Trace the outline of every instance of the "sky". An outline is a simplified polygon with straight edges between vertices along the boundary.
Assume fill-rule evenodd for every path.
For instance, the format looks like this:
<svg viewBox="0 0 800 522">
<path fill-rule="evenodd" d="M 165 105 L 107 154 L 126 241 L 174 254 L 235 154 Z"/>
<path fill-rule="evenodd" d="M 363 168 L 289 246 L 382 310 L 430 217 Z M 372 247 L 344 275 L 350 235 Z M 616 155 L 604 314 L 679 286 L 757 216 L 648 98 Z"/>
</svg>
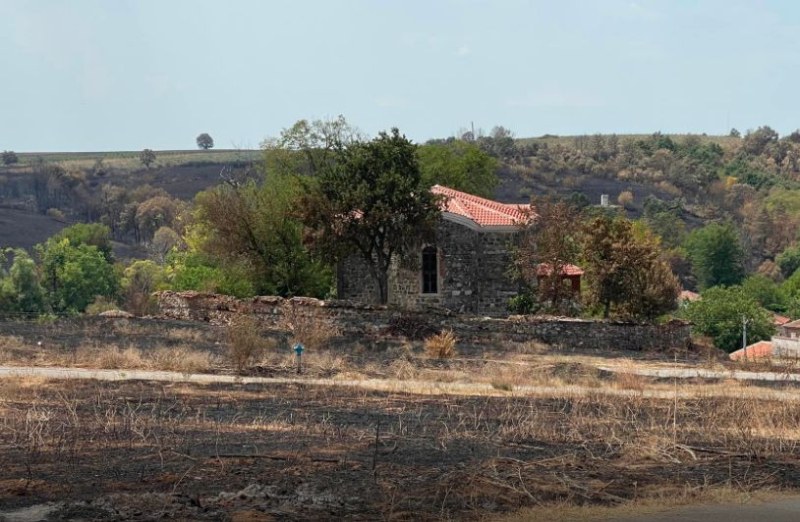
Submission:
<svg viewBox="0 0 800 522">
<path fill-rule="evenodd" d="M 396 126 L 415 142 L 454 135 L 472 125 L 487 132 L 495 125 L 506 126 L 518 137 L 607 133 L 690 133 L 726 134 L 733 126 L 743 131 L 767 124 L 784 135 L 800 127 L 800 2 L 755 0 L 528 0 L 217 0 L 0 0 L 0 149 L 20 152 L 191 149 L 199 132 L 209 132 L 218 148 L 253 148 L 300 119 L 326 119 L 341 115 L 369 136 Z"/>
</svg>

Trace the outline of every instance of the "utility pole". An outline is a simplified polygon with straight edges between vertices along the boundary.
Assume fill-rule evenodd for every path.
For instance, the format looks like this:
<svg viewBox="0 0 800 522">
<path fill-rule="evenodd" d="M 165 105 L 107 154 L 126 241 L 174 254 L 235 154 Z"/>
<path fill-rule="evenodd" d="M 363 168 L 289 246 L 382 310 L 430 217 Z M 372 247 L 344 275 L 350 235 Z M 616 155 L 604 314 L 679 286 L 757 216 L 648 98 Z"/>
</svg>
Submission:
<svg viewBox="0 0 800 522">
<path fill-rule="evenodd" d="M 748 321 L 745 315 L 743 313 L 742 320 L 742 325 L 743 329 L 742 334 L 742 346 L 744 353 L 744 359 L 747 360 L 747 327 Z"/>
</svg>

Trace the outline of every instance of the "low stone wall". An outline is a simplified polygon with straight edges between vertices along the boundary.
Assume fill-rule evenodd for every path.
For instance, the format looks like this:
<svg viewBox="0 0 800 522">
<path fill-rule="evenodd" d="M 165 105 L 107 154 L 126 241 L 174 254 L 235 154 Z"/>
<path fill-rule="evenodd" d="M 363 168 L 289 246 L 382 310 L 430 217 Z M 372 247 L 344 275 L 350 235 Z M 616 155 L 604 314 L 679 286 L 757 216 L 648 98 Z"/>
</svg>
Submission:
<svg viewBox="0 0 800 522">
<path fill-rule="evenodd" d="M 271 296 L 262 296 L 249 299 L 239 299 L 228 296 L 187 291 L 189 292 L 161 292 L 157 294 L 161 316 L 174 319 L 201 321 L 224 325 L 240 314 L 253 316 L 268 329 L 285 329 L 287 321 L 294 317 L 306 317 L 335 324 L 345 338 L 376 339 L 397 334 L 403 325 L 418 325 L 436 330 L 452 329 L 461 340 L 484 343 L 511 341 L 522 342 L 532 340 L 566 348 L 606 350 L 659 350 L 684 349 L 690 346 L 690 329 L 687 323 L 676 321 L 662 325 L 641 324 L 538 316 L 511 316 L 505 319 L 462 315 L 439 309 L 409 311 L 382 306 L 363 305 L 347 301 L 333 300 L 328 301 L 299 297 L 287 299 Z"/>
</svg>

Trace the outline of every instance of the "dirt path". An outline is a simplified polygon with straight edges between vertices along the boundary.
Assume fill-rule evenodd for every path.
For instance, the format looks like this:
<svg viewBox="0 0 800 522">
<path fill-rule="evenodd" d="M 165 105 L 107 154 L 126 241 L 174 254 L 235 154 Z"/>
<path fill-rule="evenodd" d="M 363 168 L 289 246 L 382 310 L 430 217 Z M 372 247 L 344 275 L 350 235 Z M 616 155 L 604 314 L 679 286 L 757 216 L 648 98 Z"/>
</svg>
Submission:
<svg viewBox="0 0 800 522">
<path fill-rule="evenodd" d="M 732 370 L 714 370 L 699 368 L 638 368 L 634 367 L 624 369 L 602 366 L 597 369 L 610 372 L 623 372 L 649 377 L 686 379 L 693 378 L 718 379 L 726 379 L 793 383 L 800 382 L 800 374 L 784 372 L 759 372 Z"/>
<path fill-rule="evenodd" d="M 739 504 L 706 505 L 688 506 L 653 514 L 610 518 L 617 522 L 766 522 L 794 522 L 800 519 L 800 496 L 787 499 L 776 500 L 754 505 Z"/>
<path fill-rule="evenodd" d="M 137 380 L 207 384 L 261 384 L 265 385 L 300 384 L 314 386 L 335 386 L 354 387 L 380 391 L 429 395 L 496 396 L 580 397 L 592 394 L 599 395 L 664 399 L 684 398 L 709 397 L 741 397 L 742 391 L 721 389 L 708 390 L 685 387 L 677 390 L 669 389 L 619 389 L 612 385 L 600 387 L 572 385 L 558 386 L 516 386 L 510 391 L 498 389 L 486 383 L 447 382 L 414 380 L 376 379 L 351 380 L 334 378 L 276 377 L 249 377 L 215 374 L 192 374 L 176 372 L 144 370 L 123 370 L 50 367 L 0 366 L 0 378 L 90 379 L 108 381 L 133 381 Z M 747 396 L 779 400 L 800 400 L 800 393 L 764 388 L 755 388 L 747 391 Z M 662 372 L 662 370 L 635 370 L 635 373 L 644 372 Z M 609 368 L 605 371 L 621 371 Z"/>
</svg>

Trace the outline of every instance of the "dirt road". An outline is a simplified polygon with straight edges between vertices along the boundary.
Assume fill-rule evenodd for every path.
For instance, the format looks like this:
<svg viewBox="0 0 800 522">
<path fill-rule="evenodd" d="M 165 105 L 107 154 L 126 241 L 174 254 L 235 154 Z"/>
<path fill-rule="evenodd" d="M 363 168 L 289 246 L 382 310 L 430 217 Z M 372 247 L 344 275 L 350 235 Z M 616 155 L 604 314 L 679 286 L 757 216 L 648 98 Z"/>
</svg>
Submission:
<svg viewBox="0 0 800 522">
<path fill-rule="evenodd" d="M 688 506 L 651 515 L 628 516 L 610 519 L 619 522 L 757 522 L 794 522 L 800 519 L 800 497 L 793 497 L 752 505 L 741 504 L 729 505 L 731 504 Z"/>
<path fill-rule="evenodd" d="M 431 395 L 496 396 L 500 397 L 519 396 L 546 397 L 581 397 L 589 394 L 626 397 L 636 397 L 662 399 L 693 398 L 704 396 L 725 397 L 741 397 L 741 390 L 715 389 L 711 391 L 699 391 L 691 387 L 652 389 L 628 389 L 605 386 L 601 387 L 572 385 L 554 386 L 515 386 L 511 390 L 499 389 L 487 383 L 445 382 L 435 381 L 387 379 L 367 379 L 353 380 L 334 378 L 279 377 L 248 377 L 219 374 L 193 374 L 167 371 L 94 369 L 53 367 L 0 366 L 0 379 L 10 377 L 27 377 L 51 379 L 89 379 L 107 381 L 150 381 L 213 384 L 217 383 L 278 385 L 295 383 L 314 386 L 333 386 L 356 387 L 370 390 Z M 747 391 L 748 396 L 768 399 L 794 401 L 800 400 L 800 393 L 767 388 L 755 388 Z M 623 370 L 650 376 L 667 377 L 675 375 L 661 375 L 665 370 Z M 700 370 L 679 370 L 686 373 L 684 377 L 697 377 L 692 373 Z M 610 368 L 600 368 L 605 371 L 618 372 L 622 370 Z"/>
</svg>

